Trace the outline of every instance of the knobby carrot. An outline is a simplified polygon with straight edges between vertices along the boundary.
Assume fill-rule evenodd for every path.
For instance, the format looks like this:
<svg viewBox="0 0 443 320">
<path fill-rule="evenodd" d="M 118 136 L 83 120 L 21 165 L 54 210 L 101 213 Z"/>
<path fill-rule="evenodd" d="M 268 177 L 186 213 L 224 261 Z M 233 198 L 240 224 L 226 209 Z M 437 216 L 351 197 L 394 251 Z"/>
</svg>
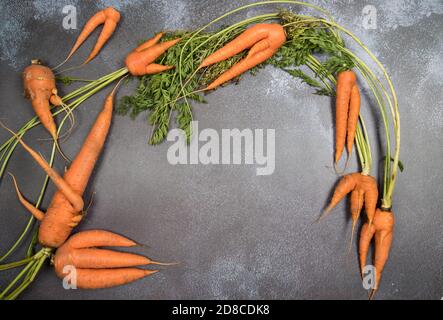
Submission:
<svg viewBox="0 0 443 320">
<path fill-rule="evenodd" d="M 50 102 L 55 105 L 61 105 L 61 99 L 57 96 L 57 92 L 55 82 L 55 77 L 52 71 L 48 67 L 41 65 L 40 60 L 32 60 L 32 64 L 30 66 L 26 67 L 23 73 L 23 81 L 25 97 L 30 100 L 33 108 L 43 126 L 47 129 L 54 141 L 57 141 L 57 128 L 50 109 Z"/>
</svg>

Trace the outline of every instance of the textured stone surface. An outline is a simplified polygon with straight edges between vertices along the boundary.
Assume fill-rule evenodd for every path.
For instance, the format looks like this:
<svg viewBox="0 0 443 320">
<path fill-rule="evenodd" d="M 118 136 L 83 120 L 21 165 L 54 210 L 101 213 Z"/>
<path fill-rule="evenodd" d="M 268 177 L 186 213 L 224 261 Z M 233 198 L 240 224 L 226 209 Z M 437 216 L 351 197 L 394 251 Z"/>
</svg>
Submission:
<svg viewBox="0 0 443 320">
<path fill-rule="evenodd" d="M 229 86 L 208 95 L 209 105 L 195 105 L 195 116 L 201 128 L 274 128 L 276 132 L 276 169 L 272 176 L 256 176 L 254 165 L 203 165 L 171 166 L 166 159 L 169 142 L 152 148 L 145 143 L 149 132 L 144 115 L 134 120 L 116 116 L 104 153 L 92 179 L 87 198 L 96 190 L 93 204 L 80 229 L 102 228 L 118 232 L 150 246 L 136 251 L 162 261 L 180 261 L 180 265 L 133 284 L 109 290 L 86 291 L 76 290 L 66 291 L 48 265 L 22 297 L 26 299 L 69 299 L 252 298 L 363 299 L 367 297 L 359 279 L 356 248 L 347 254 L 350 226 L 344 204 L 340 205 L 329 218 L 320 224 L 312 224 L 325 204 L 337 177 L 331 168 L 333 137 L 331 103 L 329 99 L 312 95 L 311 89 L 278 70 L 266 68 L 255 77 L 246 76 L 238 86 Z M 442 146 L 443 96 L 442 92 L 443 56 L 443 5 L 441 1 L 373 1 L 369 3 L 357 1 L 312 1 L 329 10 L 335 19 L 358 35 L 386 66 L 397 89 L 402 119 L 402 158 L 407 169 L 399 178 L 394 201 L 397 223 L 392 251 L 377 299 L 438 299 L 442 297 L 443 228 L 441 209 L 443 205 Z M 0 5 L 0 118 L 15 130 L 33 115 L 30 105 L 22 96 L 21 71 L 30 59 L 38 57 L 53 65 L 63 60 L 79 31 L 62 29 L 62 7 L 70 3 L 77 7 L 79 29 L 92 13 L 112 3 L 122 12 L 122 20 L 113 38 L 89 66 L 71 73 L 86 78 L 95 78 L 120 67 L 124 57 L 137 42 L 162 29 L 196 28 L 245 1 L 105 1 L 72 1 L 2 1 Z M 27 221 L 27 214 L 17 201 L 7 176 L 0 183 L 0 247 L 2 252 L 16 239 Z M 7 169 L 16 174 L 24 194 L 31 200 L 36 199 L 44 174 L 19 147 Z M 63 148 L 68 155 L 74 156 L 102 105 L 107 89 L 85 103 L 76 114 L 77 125 Z M 373 146 L 381 134 L 375 122 L 379 116 L 366 95 L 363 104 L 363 111 L 368 120 Z M 40 139 L 49 137 L 40 127 L 26 135 L 27 142 L 48 156 L 50 143 Z M 377 9 L 377 30 L 367 30 L 362 27 L 362 9 L 368 3 Z M 91 50 L 96 34 L 72 58 L 70 65 L 79 65 Z M 276 9 L 272 6 L 254 8 L 229 18 L 225 23 Z M 1 272 L 0 286 L 4 287 L 14 272 Z M 54 190 L 51 184 L 44 203 L 45 208 Z M 130 85 L 119 90 L 119 96 L 132 90 Z M 8 137 L 6 131 L 0 130 L 0 141 Z M 59 158 L 56 167 L 62 171 L 63 163 Z M 13 256 L 18 259 L 22 251 Z"/>
</svg>

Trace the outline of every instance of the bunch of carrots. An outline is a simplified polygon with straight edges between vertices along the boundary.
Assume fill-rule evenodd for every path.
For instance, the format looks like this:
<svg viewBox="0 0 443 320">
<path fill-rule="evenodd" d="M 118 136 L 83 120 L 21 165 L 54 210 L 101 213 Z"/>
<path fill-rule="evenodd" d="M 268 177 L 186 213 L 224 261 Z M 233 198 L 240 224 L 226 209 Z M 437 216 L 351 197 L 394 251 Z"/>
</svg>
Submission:
<svg viewBox="0 0 443 320">
<path fill-rule="evenodd" d="M 334 74 L 328 72 L 314 56 L 310 55 L 303 61 L 321 80 L 329 92 L 335 91 L 335 147 L 334 164 L 337 169 L 346 145 L 347 155 L 345 171 L 355 145 L 361 166 L 361 172 L 346 174 L 340 178 L 329 204 L 319 220 L 329 214 L 338 203 L 350 194 L 350 214 L 352 221 L 351 244 L 355 228 L 364 209 L 367 218 L 360 232 L 359 247 L 359 259 L 362 277 L 370 245 L 374 239 L 374 264 L 376 272 L 371 298 L 379 287 L 382 272 L 387 261 L 393 238 L 394 216 L 392 209 L 392 199 L 399 166 L 400 134 L 400 123 L 397 99 L 391 80 L 383 66 L 362 42 L 348 30 L 336 23 L 326 11 L 314 5 L 296 1 L 277 1 L 259 2 L 242 6 L 219 17 L 185 38 L 177 38 L 161 42 L 164 32 L 159 33 L 130 52 L 125 59 L 125 67 L 99 79 L 64 97 L 58 97 L 53 71 L 36 61 L 24 71 L 24 87 L 41 124 L 47 129 L 54 141 L 54 148 L 60 150 L 58 143 L 59 131 L 64 121 L 80 103 L 110 83 L 128 76 L 147 77 L 163 72 L 170 72 L 176 75 L 181 87 L 180 94 L 171 100 L 172 105 L 183 99 L 187 105 L 187 98 L 198 93 L 215 89 L 249 70 L 275 59 L 281 50 L 288 50 L 287 43 L 302 39 L 305 29 L 320 27 L 326 30 L 337 44 L 341 54 L 351 60 L 353 65 Z M 116 246 L 130 247 L 137 245 L 133 241 L 110 232 L 99 230 L 84 231 L 71 236 L 71 232 L 81 220 L 84 212 L 83 194 L 97 160 L 103 148 L 111 122 L 115 88 L 106 99 L 104 106 L 82 147 L 63 177 L 52 169 L 53 154 L 49 163 L 22 140 L 23 135 L 40 122 L 32 120 L 16 133 L 11 131 L 13 136 L 0 150 L 9 151 L 0 174 L 0 178 L 17 142 L 21 144 L 42 168 L 58 189 L 45 213 L 22 197 L 16 179 L 12 176 L 19 200 L 24 206 L 40 223 L 38 239 L 43 249 L 34 255 L 23 260 L 0 266 L 0 270 L 21 266 L 26 266 L 16 279 L 0 294 L 0 298 L 14 298 L 30 284 L 43 263 L 55 248 L 54 264 L 57 275 L 64 277 L 64 266 L 73 265 L 80 270 L 78 274 L 78 287 L 83 288 L 97 288 L 110 287 L 130 282 L 157 272 L 133 267 L 151 264 L 161 264 L 142 256 L 105 250 L 97 247 Z M 279 23 L 263 21 L 280 17 L 278 13 L 249 18 L 226 28 L 209 37 L 217 39 L 227 33 L 254 23 L 222 46 L 204 57 L 196 68 L 187 75 L 183 72 L 184 54 L 186 47 L 207 28 L 230 15 L 257 6 L 263 6 L 277 3 L 303 5 L 315 10 L 328 18 L 291 14 L 291 20 L 283 20 Z M 364 120 L 360 112 L 360 92 L 357 80 L 365 80 L 376 99 L 383 121 L 387 140 L 384 165 L 383 190 L 379 192 L 377 179 L 371 175 L 372 159 L 370 143 Z M 100 23 L 105 25 L 94 48 L 84 64 L 94 59 L 116 28 L 121 16 L 114 8 L 107 8 L 94 15 L 87 23 L 63 64 L 67 61 Z M 202 75 L 209 66 L 221 63 L 247 51 L 244 57 L 217 76 L 214 80 L 203 88 L 189 91 L 186 85 L 198 74 Z M 387 87 L 362 60 L 345 47 L 339 32 L 344 33 L 357 43 L 381 69 Z M 182 47 L 176 65 L 162 65 L 162 55 L 182 40 Z M 67 113 L 57 130 L 53 116 L 62 111 Z M 390 141 L 391 129 L 389 124 L 392 120 L 395 144 L 393 153 Z M 13 290 L 14 286 L 26 274 L 23 282 Z M 197 48 L 193 48 L 190 55 L 204 45 L 204 41 Z M 55 113 L 52 106 L 62 108 Z M 72 98 L 78 99 L 66 104 Z"/>
</svg>

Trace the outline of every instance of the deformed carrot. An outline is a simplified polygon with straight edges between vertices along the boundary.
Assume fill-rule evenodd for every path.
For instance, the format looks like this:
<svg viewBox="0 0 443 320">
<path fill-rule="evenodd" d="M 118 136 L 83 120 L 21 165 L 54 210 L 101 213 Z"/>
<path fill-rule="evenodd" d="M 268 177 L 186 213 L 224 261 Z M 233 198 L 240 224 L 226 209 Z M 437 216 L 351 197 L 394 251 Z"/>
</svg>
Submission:
<svg viewBox="0 0 443 320">
<path fill-rule="evenodd" d="M 64 62 L 62 64 L 66 62 L 77 50 L 86 40 L 89 36 L 99 25 L 104 24 L 104 26 L 94 47 L 90 54 L 84 63 L 85 65 L 94 58 L 99 52 L 106 42 L 112 35 L 120 19 L 120 14 L 117 10 L 112 7 L 109 7 L 105 9 L 98 12 L 89 19 L 78 37 L 75 43 Z"/>
<path fill-rule="evenodd" d="M 46 247 L 56 248 L 63 244 L 69 236 L 72 230 L 82 220 L 82 212 L 84 203 L 82 197 L 95 165 L 102 150 L 111 124 L 113 108 L 114 89 L 106 99 L 103 107 L 77 155 L 65 173 L 63 178 L 36 152 L 28 146 L 14 133 L 14 134 L 25 149 L 45 171 L 57 187 L 57 191 L 53 197 L 46 212 L 42 218 L 40 212 L 36 210 L 29 202 L 25 201 L 16 187 L 21 202 L 36 218 L 41 220 L 39 231 L 39 240 L 40 244 Z"/>
<path fill-rule="evenodd" d="M 32 60 L 32 64 L 30 66 L 26 67 L 23 73 L 23 81 L 25 97 L 31 100 L 32 106 L 41 123 L 48 131 L 54 140 L 57 141 L 57 128 L 50 109 L 50 102 L 55 105 L 61 105 L 62 101 L 57 95 L 57 92 L 55 82 L 55 77 L 52 71 L 48 67 L 41 65 L 41 61 L 37 60 Z"/>
<path fill-rule="evenodd" d="M 366 262 L 367 256 L 372 239 L 375 238 L 374 247 L 375 252 L 374 253 L 375 280 L 375 287 L 371 293 L 371 297 L 374 295 L 379 286 L 382 273 L 389 256 L 390 249 L 392 244 L 394 227 L 394 217 L 393 212 L 377 209 L 372 224 L 367 222 L 363 225 L 360 236 L 359 247 L 359 259 L 362 276 Z"/>
<path fill-rule="evenodd" d="M 248 29 L 233 40 L 203 60 L 199 67 L 202 68 L 227 59 L 241 52 L 246 49 L 250 48 L 248 56 L 233 66 L 208 85 L 204 90 L 211 90 L 230 80 L 231 80 L 248 70 L 272 57 L 283 44 L 286 40 L 285 32 L 282 26 L 278 24 L 257 24 Z"/>
<path fill-rule="evenodd" d="M 329 214 L 334 207 L 348 194 L 352 192 L 351 197 L 351 214 L 353 219 L 358 219 L 363 202 L 365 206 L 365 211 L 369 221 L 371 222 L 374 216 L 378 199 L 378 189 L 376 180 L 372 176 L 364 175 L 360 173 L 350 173 L 352 174 L 345 175 L 339 182 L 336 187 L 331 200 L 328 206 L 318 220 L 319 221 Z M 364 201 L 360 200 L 364 199 Z"/>
<path fill-rule="evenodd" d="M 349 109 L 349 105 L 351 96 L 351 92 L 356 82 L 356 77 L 354 72 L 350 70 L 339 72 L 337 79 L 336 98 L 336 126 L 335 159 L 336 164 L 341 157 L 345 144 L 346 138 L 346 134 L 348 125 Z"/>
<path fill-rule="evenodd" d="M 108 231 L 98 230 L 89 230 L 91 231 L 80 232 L 74 235 L 56 251 L 54 262 L 54 266 L 57 276 L 62 277 L 66 276 L 63 270 L 65 266 L 74 266 L 77 273 L 77 287 L 93 289 L 111 287 L 128 283 L 157 272 L 157 270 L 152 271 L 135 268 L 132 268 L 136 266 L 142 266 L 151 264 L 166 265 L 170 265 L 153 261 L 146 257 L 140 255 L 129 253 L 96 248 L 98 245 L 103 246 L 119 246 L 120 243 L 124 246 L 131 246 L 136 244 L 132 241 Z"/>
<path fill-rule="evenodd" d="M 114 90 L 106 99 L 102 109 L 84 142 L 79 152 L 64 175 L 64 179 L 78 195 L 82 196 L 85 190 L 93 170 L 100 154 L 103 149 L 111 123 L 113 111 L 113 106 Z M 46 212 L 45 219 L 41 222 L 39 230 L 39 239 L 40 243 L 50 247 L 57 247 L 64 243 L 69 236 L 73 228 L 78 224 L 82 217 L 81 213 L 73 208 L 66 202 L 63 193 L 56 192 Z"/>
<path fill-rule="evenodd" d="M 151 74 L 160 72 L 173 68 L 169 66 L 162 66 L 158 65 L 150 66 L 154 61 L 168 49 L 173 46 L 181 40 L 180 38 L 160 43 L 157 43 L 159 40 L 162 34 L 149 40 L 143 45 L 143 49 L 136 48 L 135 50 L 128 54 L 125 60 L 125 64 L 130 73 L 135 76 L 141 76 L 147 74 Z"/>
</svg>

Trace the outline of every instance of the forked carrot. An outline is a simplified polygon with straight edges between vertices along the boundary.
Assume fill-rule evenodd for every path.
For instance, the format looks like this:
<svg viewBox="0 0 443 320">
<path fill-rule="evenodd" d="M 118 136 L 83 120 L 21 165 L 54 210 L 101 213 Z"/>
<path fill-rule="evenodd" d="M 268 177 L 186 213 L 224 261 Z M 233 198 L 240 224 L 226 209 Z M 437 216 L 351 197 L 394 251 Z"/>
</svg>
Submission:
<svg viewBox="0 0 443 320">
<path fill-rule="evenodd" d="M 349 110 L 350 104 L 351 92 L 356 82 L 356 77 L 354 72 L 350 70 L 339 72 L 337 79 L 336 98 L 336 126 L 335 159 L 335 163 L 337 163 L 341 157 L 345 144 L 348 124 Z"/>
<path fill-rule="evenodd" d="M 157 270 L 152 271 L 135 268 L 132 267 L 141 266 L 152 264 L 163 265 L 170 265 L 172 264 L 160 263 L 140 255 L 129 253 L 96 248 L 99 246 L 134 246 L 134 242 L 121 236 L 108 231 L 98 230 L 89 230 L 91 231 L 80 232 L 74 235 L 64 244 L 57 250 L 54 260 L 54 266 L 56 273 L 59 277 L 65 277 L 64 266 L 75 266 L 77 274 L 77 287 L 90 289 L 105 288 L 126 284 L 157 272 Z"/>
</svg>

